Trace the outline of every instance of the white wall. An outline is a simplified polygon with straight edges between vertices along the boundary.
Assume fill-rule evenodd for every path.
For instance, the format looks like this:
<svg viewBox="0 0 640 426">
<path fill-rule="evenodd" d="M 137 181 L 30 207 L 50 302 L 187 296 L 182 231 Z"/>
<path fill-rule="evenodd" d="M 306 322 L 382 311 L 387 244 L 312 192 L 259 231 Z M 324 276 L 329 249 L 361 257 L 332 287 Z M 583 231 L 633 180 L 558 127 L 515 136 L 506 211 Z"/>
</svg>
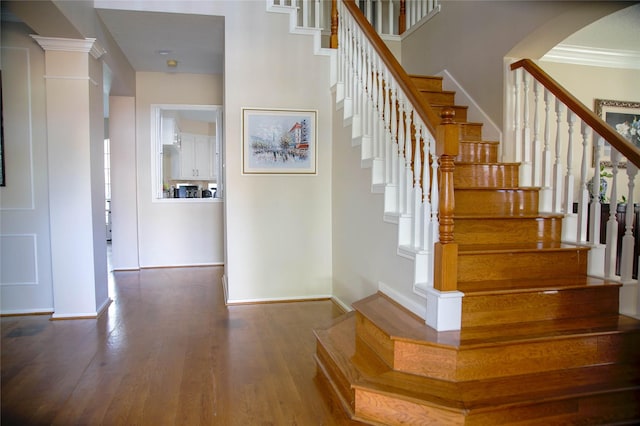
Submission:
<svg viewBox="0 0 640 426">
<path fill-rule="evenodd" d="M 112 228 L 112 266 L 114 270 L 138 269 L 140 265 L 138 259 L 138 211 L 137 207 L 136 150 L 135 128 L 136 118 L 134 97 L 110 97 L 110 104 L 109 130 L 111 154 L 111 217 L 114 224 Z"/>
<path fill-rule="evenodd" d="M 289 19 L 286 15 L 266 13 L 264 1 L 235 2 L 225 15 L 225 149 L 226 163 L 227 279 L 229 301 L 305 298 L 331 295 L 331 120 L 328 57 L 314 56 L 312 37 L 288 34 Z M 241 175 L 241 107 L 317 109 L 317 153 L 318 175 L 312 176 Z"/>
<path fill-rule="evenodd" d="M 0 187 L 0 313 L 53 312 L 51 257 L 49 222 L 49 209 L 47 151 L 44 73 L 44 52 L 28 35 L 31 30 L 22 24 L 2 22 L 1 41 L 4 129 L 4 144 L 6 187 Z"/>
<path fill-rule="evenodd" d="M 159 73 L 139 72 L 136 76 L 136 149 L 139 258 L 140 267 L 175 266 L 220 264 L 224 263 L 223 228 L 223 201 L 218 199 L 166 199 L 156 200 L 152 190 L 152 158 L 156 145 L 151 135 L 151 104 L 222 105 L 222 76 L 188 74 L 180 73 Z M 113 227 L 117 229 L 118 223 L 114 222 Z"/>
<path fill-rule="evenodd" d="M 333 181 L 331 190 L 332 194 L 332 220 L 333 294 L 340 302 L 347 305 L 378 291 L 380 282 L 390 289 L 393 294 L 386 293 L 400 301 L 410 300 L 414 304 L 426 307 L 426 301 L 412 292 L 413 276 L 413 262 L 397 255 L 398 229 L 397 225 L 383 222 L 383 194 L 372 194 L 371 169 L 360 168 L 361 159 L 359 146 L 353 147 L 351 143 L 351 126 L 344 127 L 342 110 L 334 113 L 332 165 Z"/>
<path fill-rule="evenodd" d="M 443 1 L 441 12 L 402 41 L 402 63 L 409 73 L 431 75 L 447 70 L 465 89 L 498 126 L 503 127 L 503 59 L 507 56 L 537 59 L 562 40 L 577 30 L 603 16 L 624 6 L 620 2 L 477 1 Z"/>
</svg>

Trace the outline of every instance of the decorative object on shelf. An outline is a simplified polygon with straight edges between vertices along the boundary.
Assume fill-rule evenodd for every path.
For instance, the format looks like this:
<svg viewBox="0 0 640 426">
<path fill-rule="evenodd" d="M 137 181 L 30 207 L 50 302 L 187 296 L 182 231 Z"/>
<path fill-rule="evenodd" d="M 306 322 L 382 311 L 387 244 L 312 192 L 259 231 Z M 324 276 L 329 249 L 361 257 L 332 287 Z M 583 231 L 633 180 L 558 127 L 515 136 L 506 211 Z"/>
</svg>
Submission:
<svg viewBox="0 0 640 426">
<path fill-rule="evenodd" d="M 243 174 L 317 174 L 317 145 L 316 128 L 317 110 L 296 110 L 274 109 L 242 108 L 243 130 L 242 136 L 243 150 Z"/>
<path fill-rule="evenodd" d="M 603 119 L 608 124 L 616 130 L 617 132 L 636 146 L 640 148 L 640 102 L 599 99 L 595 99 L 595 113 Z M 612 167 L 610 156 L 611 146 L 605 142 L 601 164 L 607 167 Z M 620 162 L 618 168 L 626 168 L 626 162 Z"/>
<path fill-rule="evenodd" d="M 607 191 L 608 183 L 607 178 L 613 177 L 612 173 L 605 170 L 605 166 L 601 161 L 600 170 L 600 174 L 599 197 L 599 203 L 605 203 L 609 201 L 606 195 Z M 592 177 L 587 184 L 589 195 L 590 201 L 594 200 L 594 192 L 592 189 L 594 180 Z"/>
</svg>

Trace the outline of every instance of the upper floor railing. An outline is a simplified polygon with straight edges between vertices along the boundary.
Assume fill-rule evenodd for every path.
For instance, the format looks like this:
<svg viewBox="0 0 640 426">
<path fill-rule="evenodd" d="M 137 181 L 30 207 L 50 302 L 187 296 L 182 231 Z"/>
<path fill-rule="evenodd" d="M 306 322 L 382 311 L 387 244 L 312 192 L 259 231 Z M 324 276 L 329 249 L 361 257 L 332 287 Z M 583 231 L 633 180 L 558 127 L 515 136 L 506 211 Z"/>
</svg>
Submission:
<svg viewBox="0 0 640 426">
<path fill-rule="evenodd" d="M 380 36 L 386 37 L 391 36 L 399 36 L 435 14 L 440 10 L 440 0 L 359 0 L 355 3 Z M 268 0 L 273 5 L 297 8 L 297 26 L 303 28 L 318 28 L 334 35 L 333 39 L 336 40 L 337 28 L 332 23 L 332 12 L 335 8 L 336 0 Z"/>
</svg>

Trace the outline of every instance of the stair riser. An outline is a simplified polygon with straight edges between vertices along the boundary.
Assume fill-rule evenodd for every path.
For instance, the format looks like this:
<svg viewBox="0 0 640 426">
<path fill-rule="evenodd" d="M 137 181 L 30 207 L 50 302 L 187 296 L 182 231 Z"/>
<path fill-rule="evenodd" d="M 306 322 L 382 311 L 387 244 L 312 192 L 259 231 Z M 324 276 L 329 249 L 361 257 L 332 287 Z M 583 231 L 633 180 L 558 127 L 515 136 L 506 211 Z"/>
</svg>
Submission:
<svg viewBox="0 0 640 426">
<path fill-rule="evenodd" d="M 533 218 L 459 219 L 455 218 L 455 239 L 458 244 L 491 244 L 506 243 L 504 244 L 534 242 L 559 242 L 561 238 L 561 218 Z"/>
<path fill-rule="evenodd" d="M 482 123 L 459 123 L 458 125 L 460 129 L 460 140 L 469 141 L 482 141 Z"/>
<path fill-rule="evenodd" d="M 501 215 L 505 216 L 510 215 L 532 215 L 538 213 L 538 190 L 534 189 L 481 190 L 465 189 L 459 189 L 455 191 L 455 205 L 454 214 L 459 215 Z"/>
<path fill-rule="evenodd" d="M 346 405 L 352 408 L 354 404 L 355 395 L 351 387 L 351 383 L 345 376 L 340 369 L 337 363 L 333 361 L 330 355 L 322 344 L 318 342 L 316 350 L 316 356 L 317 374 L 325 379 L 329 387 L 338 394 L 338 398 Z"/>
<path fill-rule="evenodd" d="M 498 187 L 501 188 L 516 188 L 519 184 L 519 166 L 514 164 L 461 164 L 456 166 L 454 176 L 454 187 L 469 187 L 492 188 Z"/>
<path fill-rule="evenodd" d="M 548 321 L 556 319 L 583 318 L 603 315 L 608 316 L 617 314 L 619 302 L 618 287 L 596 287 L 557 291 L 545 291 L 518 293 L 482 295 L 470 293 L 463 298 L 462 309 L 462 327 L 502 325 L 537 321 Z"/>
<path fill-rule="evenodd" d="M 640 334 L 636 333 L 560 337 L 537 342 L 510 342 L 504 345 L 498 343 L 484 347 L 470 348 L 463 351 L 404 341 L 395 342 L 395 370 L 437 379 L 465 381 L 470 380 L 483 380 L 546 372 L 616 363 L 626 363 L 632 365 L 640 355 Z"/>
<path fill-rule="evenodd" d="M 388 425 L 464 425 L 464 415 L 462 411 L 455 411 L 441 407 L 427 405 L 413 402 L 391 395 L 387 395 L 362 389 L 356 389 L 355 419 L 368 423 Z"/>
<path fill-rule="evenodd" d="M 422 97 L 427 100 L 427 102 L 440 105 L 454 105 L 455 99 L 455 92 L 433 91 L 421 91 Z"/>
<path fill-rule="evenodd" d="M 418 90 L 435 91 L 442 91 L 442 77 L 420 76 L 410 76 L 412 81 Z"/>
<path fill-rule="evenodd" d="M 497 163 L 498 153 L 498 148 L 496 144 L 486 143 L 461 142 L 459 145 L 459 154 L 454 161 L 461 162 L 493 163 Z"/>
<path fill-rule="evenodd" d="M 560 251 L 497 253 L 480 253 L 476 254 L 460 253 L 458 257 L 458 281 L 472 282 L 490 280 L 544 279 L 550 279 L 560 277 L 568 277 L 578 275 L 586 275 L 587 267 L 587 252 L 583 250 L 564 250 Z"/>
<path fill-rule="evenodd" d="M 608 392 L 595 395 L 587 395 L 537 403 L 533 403 L 513 407 L 509 406 L 494 410 L 476 413 L 472 411 L 466 419 L 465 425 L 487 426 L 511 424 L 526 425 L 591 425 L 636 424 L 640 416 L 640 391 L 632 389 L 618 392 Z"/>
<path fill-rule="evenodd" d="M 393 366 L 394 349 L 393 344 L 389 336 L 358 312 L 356 312 L 356 352 L 367 352 L 372 351 L 390 367 Z M 363 344 L 368 345 L 363 351 L 361 348 Z"/>
</svg>

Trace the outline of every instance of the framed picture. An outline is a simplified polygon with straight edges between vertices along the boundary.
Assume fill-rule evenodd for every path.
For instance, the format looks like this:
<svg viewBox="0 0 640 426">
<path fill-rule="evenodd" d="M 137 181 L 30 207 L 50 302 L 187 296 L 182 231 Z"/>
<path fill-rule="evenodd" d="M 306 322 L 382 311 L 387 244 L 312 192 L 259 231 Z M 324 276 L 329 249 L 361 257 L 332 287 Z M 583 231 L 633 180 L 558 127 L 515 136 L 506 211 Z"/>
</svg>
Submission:
<svg viewBox="0 0 640 426">
<path fill-rule="evenodd" d="M 274 109 L 242 108 L 242 114 L 243 174 L 317 174 L 317 146 L 316 128 L 317 110 L 296 110 Z"/>
<path fill-rule="evenodd" d="M 618 133 L 638 147 L 640 147 L 640 102 L 622 101 L 599 99 L 595 99 L 595 113 L 618 132 Z M 611 146 L 605 142 L 604 151 L 600 162 L 606 167 L 613 167 L 610 160 L 611 150 Z M 626 162 L 619 162 L 619 168 L 626 168 Z"/>
</svg>

